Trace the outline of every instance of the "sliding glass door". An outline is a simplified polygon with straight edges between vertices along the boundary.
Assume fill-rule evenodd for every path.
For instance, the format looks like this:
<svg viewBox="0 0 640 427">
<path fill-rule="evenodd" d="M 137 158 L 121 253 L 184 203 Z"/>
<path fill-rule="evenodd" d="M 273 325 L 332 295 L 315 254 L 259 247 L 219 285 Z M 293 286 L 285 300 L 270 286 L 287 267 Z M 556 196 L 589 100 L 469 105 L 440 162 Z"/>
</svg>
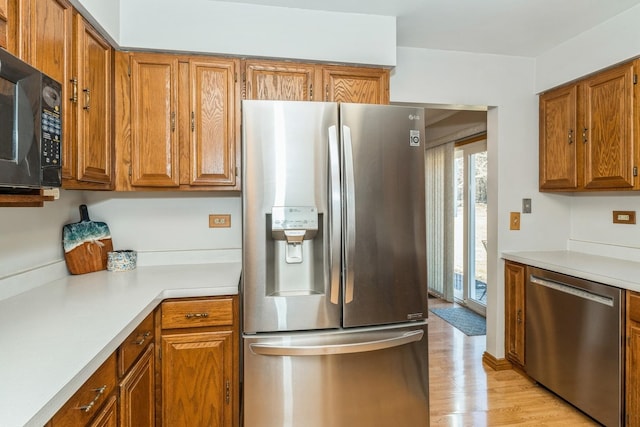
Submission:
<svg viewBox="0 0 640 427">
<path fill-rule="evenodd" d="M 486 138 L 474 141 L 457 146 L 455 152 L 455 178 L 456 182 L 455 231 L 454 284 L 454 298 L 459 302 L 484 315 L 486 311 L 487 267 L 487 164 Z"/>
</svg>

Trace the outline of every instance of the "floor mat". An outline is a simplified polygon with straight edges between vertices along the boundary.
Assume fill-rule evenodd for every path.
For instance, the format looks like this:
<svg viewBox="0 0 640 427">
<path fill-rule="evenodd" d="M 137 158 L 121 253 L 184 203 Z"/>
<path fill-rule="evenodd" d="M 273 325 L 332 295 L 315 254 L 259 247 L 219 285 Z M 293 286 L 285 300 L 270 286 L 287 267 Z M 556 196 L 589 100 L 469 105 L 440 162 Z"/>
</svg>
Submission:
<svg viewBox="0 0 640 427">
<path fill-rule="evenodd" d="M 430 309 L 431 312 L 444 320 L 464 333 L 469 336 L 486 335 L 486 319 L 474 312 L 464 307 L 454 307 L 452 308 L 434 308 Z"/>
</svg>

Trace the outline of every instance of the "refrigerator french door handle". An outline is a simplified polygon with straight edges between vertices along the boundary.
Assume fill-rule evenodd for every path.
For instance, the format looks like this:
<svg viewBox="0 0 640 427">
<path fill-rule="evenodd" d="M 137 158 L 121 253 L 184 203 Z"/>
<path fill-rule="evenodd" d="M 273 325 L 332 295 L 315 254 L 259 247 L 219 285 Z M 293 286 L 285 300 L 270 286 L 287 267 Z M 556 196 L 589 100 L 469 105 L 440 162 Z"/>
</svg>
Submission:
<svg viewBox="0 0 640 427">
<path fill-rule="evenodd" d="M 356 228 L 355 219 L 354 170 L 352 142 L 350 128 L 343 125 L 344 165 L 344 192 L 345 196 L 344 200 L 345 206 L 344 218 L 345 228 L 345 264 L 346 268 L 345 287 L 345 303 L 349 303 L 353 300 L 354 288 L 354 270 L 351 259 L 354 260 Z"/>
<path fill-rule="evenodd" d="M 330 174 L 329 189 L 330 207 L 329 230 L 330 245 L 329 246 L 330 272 L 330 302 L 334 304 L 339 304 L 340 274 L 340 240 L 341 218 L 340 187 L 340 162 L 337 131 L 336 126 L 330 126 L 328 130 L 329 142 L 329 160 Z"/>
<path fill-rule="evenodd" d="M 394 337 L 377 340 L 345 344 L 293 346 L 270 344 L 250 344 L 249 347 L 253 353 L 260 355 L 275 356 L 312 356 L 329 355 L 348 354 L 373 351 L 397 347 L 423 340 L 424 330 L 414 330 Z"/>
</svg>

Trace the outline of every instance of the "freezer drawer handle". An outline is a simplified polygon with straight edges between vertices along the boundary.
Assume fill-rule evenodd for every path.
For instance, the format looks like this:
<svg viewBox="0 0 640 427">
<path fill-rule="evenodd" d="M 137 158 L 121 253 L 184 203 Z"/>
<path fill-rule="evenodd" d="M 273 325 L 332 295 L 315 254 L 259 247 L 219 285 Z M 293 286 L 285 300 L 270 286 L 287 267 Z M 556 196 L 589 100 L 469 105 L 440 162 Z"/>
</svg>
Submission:
<svg viewBox="0 0 640 427">
<path fill-rule="evenodd" d="M 422 340 L 424 334 L 424 330 L 414 330 L 395 337 L 372 341 L 346 344 L 307 346 L 284 346 L 268 344 L 250 344 L 250 348 L 255 354 L 273 356 L 309 356 L 328 355 L 347 354 L 373 351 L 396 347 Z"/>
</svg>

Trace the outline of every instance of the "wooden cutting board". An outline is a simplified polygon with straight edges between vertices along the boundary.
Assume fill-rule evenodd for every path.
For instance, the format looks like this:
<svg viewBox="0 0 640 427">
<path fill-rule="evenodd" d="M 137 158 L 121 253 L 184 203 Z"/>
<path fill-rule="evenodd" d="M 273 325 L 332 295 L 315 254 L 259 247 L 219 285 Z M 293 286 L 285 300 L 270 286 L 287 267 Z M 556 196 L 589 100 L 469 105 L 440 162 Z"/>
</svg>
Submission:
<svg viewBox="0 0 640 427">
<path fill-rule="evenodd" d="M 106 223 L 91 221 L 89 217 L 87 206 L 83 204 L 79 206 L 81 222 L 63 225 L 62 236 L 65 260 L 70 274 L 82 274 L 107 269 L 107 253 L 114 250 L 109 228 Z"/>
</svg>

